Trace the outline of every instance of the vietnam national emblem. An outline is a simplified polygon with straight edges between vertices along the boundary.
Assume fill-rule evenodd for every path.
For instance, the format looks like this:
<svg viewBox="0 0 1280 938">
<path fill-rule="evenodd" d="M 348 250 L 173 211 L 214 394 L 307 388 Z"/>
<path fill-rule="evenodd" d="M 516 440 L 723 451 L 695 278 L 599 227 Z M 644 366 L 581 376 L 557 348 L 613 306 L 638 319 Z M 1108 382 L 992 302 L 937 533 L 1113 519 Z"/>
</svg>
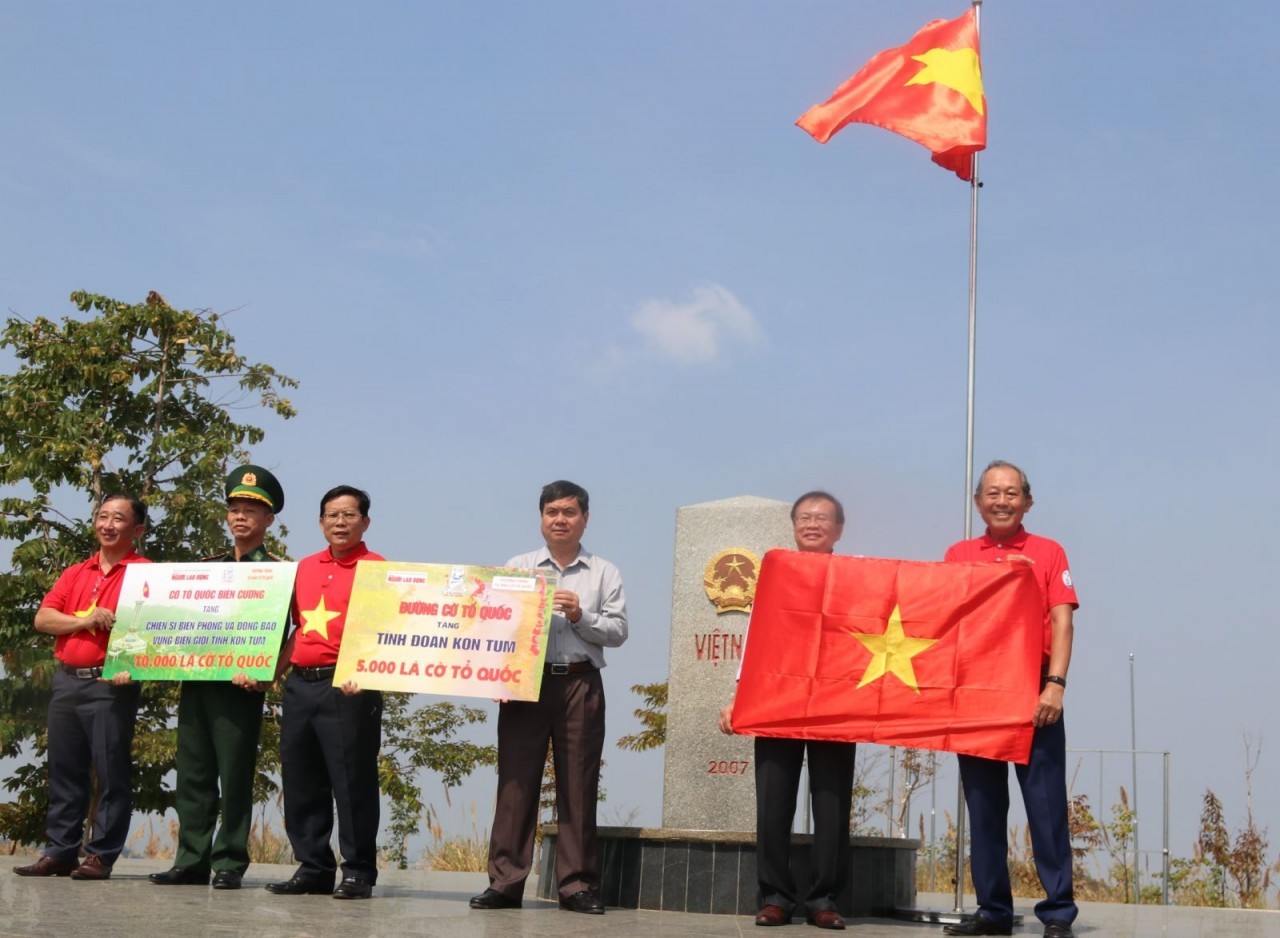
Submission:
<svg viewBox="0 0 1280 938">
<path fill-rule="evenodd" d="M 729 548 L 718 553 L 711 558 L 704 571 L 704 588 L 708 597 L 715 606 L 718 615 L 732 611 L 748 612 L 753 602 L 758 575 L 760 560 L 754 553 L 744 548 Z"/>
</svg>

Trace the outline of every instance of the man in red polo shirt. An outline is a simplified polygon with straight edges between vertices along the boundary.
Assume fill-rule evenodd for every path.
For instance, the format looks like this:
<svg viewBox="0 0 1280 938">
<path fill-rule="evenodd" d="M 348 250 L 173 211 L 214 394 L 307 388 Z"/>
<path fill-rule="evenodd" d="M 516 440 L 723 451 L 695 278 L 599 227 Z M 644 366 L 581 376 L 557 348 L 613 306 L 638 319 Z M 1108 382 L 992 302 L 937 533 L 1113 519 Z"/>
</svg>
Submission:
<svg viewBox="0 0 1280 938">
<path fill-rule="evenodd" d="M 56 636 L 54 654 L 59 663 L 54 675 L 48 717 L 48 767 L 49 803 L 46 828 L 48 843 L 39 861 L 13 870 L 22 876 L 69 876 L 82 880 L 108 880 L 112 866 L 124 847 L 131 819 L 131 749 L 140 692 L 140 684 L 111 684 L 100 679 L 126 567 L 131 563 L 148 562 L 134 551 L 134 543 L 145 532 L 146 508 L 137 497 L 113 494 L 103 500 L 93 523 L 100 549 L 93 556 L 63 572 L 38 609 L 33 623 L 38 631 Z M 99 796 L 83 863 L 78 860 L 91 793 L 90 766 L 97 778 Z"/>
<path fill-rule="evenodd" d="M 1036 916 L 1045 924 L 1045 938 L 1070 938 L 1078 910 L 1073 898 L 1072 859 L 1067 809 L 1065 733 L 1062 720 L 1064 695 L 1073 642 L 1073 613 L 1078 604 L 1065 552 L 1057 542 L 1028 533 L 1021 522 L 1033 503 L 1027 474 L 1011 463 L 998 460 L 989 464 L 975 489 L 974 502 L 988 529 L 983 536 L 953 544 L 945 554 L 946 561 L 1030 562 L 1044 598 L 1044 633 L 1040 696 L 1030 717 L 1035 727 L 1029 763 L 1014 766 L 1027 813 L 1034 859 L 1046 898 L 1036 905 Z M 979 908 L 977 916 L 943 928 L 947 935 L 1011 935 L 1013 906 L 1008 862 L 1007 823 L 1009 800 L 1007 763 L 962 754 L 958 758 L 971 824 L 970 866 Z"/>
<path fill-rule="evenodd" d="M 380 806 L 377 762 L 380 745 L 383 699 L 380 691 L 361 691 L 353 681 L 336 688 L 332 683 L 357 563 L 362 560 L 380 561 L 385 558 L 369 550 L 362 539 L 370 523 L 368 493 L 342 484 L 325 493 L 320 502 L 320 526 L 329 548 L 300 560 L 295 584 L 294 631 L 280 659 L 293 664 L 284 688 L 281 734 L 281 754 L 285 828 L 300 866 L 291 879 L 264 887 L 280 895 L 330 894 L 339 899 L 369 899 L 377 878 L 376 845 Z M 337 863 L 330 844 L 336 803 L 343 877 L 335 890 Z"/>
</svg>

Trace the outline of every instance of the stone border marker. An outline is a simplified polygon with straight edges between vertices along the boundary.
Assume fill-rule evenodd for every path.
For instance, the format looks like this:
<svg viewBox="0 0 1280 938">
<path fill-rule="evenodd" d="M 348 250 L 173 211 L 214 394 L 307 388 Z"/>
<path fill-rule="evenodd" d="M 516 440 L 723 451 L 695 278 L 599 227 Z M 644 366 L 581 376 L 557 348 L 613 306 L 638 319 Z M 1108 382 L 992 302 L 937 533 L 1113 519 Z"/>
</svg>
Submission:
<svg viewBox="0 0 1280 938">
<path fill-rule="evenodd" d="M 663 799 L 663 829 L 755 832 L 753 744 L 751 738 L 720 734 L 716 722 L 721 708 L 732 700 L 758 565 L 767 549 L 794 546 L 789 503 L 749 495 L 683 507 L 677 510 L 672 604 L 668 710 Z"/>
</svg>

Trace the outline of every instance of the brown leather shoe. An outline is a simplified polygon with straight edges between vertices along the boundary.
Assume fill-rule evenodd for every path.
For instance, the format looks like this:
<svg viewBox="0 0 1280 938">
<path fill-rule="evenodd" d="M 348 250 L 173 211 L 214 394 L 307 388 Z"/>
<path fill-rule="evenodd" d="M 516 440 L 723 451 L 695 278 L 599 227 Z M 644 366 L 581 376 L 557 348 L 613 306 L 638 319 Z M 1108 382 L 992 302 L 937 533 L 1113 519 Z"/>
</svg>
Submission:
<svg viewBox="0 0 1280 938">
<path fill-rule="evenodd" d="M 103 862 L 97 854 L 89 854 L 82 863 L 70 872 L 70 878 L 74 880 L 105 880 L 111 877 L 111 866 Z"/>
<path fill-rule="evenodd" d="M 788 925 L 792 918 L 791 914 L 778 905 L 766 904 L 759 911 L 754 922 L 758 926 L 779 926 Z"/>
<path fill-rule="evenodd" d="M 67 862 L 56 860 L 47 856 L 42 856 L 35 863 L 14 868 L 14 873 L 21 876 L 43 877 L 58 876 L 66 876 L 79 867 L 76 862 Z"/>
<path fill-rule="evenodd" d="M 834 930 L 844 930 L 846 926 L 844 920 L 835 909 L 822 909 L 808 917 L 808 923 L 819 928 Z"/>
</svg>

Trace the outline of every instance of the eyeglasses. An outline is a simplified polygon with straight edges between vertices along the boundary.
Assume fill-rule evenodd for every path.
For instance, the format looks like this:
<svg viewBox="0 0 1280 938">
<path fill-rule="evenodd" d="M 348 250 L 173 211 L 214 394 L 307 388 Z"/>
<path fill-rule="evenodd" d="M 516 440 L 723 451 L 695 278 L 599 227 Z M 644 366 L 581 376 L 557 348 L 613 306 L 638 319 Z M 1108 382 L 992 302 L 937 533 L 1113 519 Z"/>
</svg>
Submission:
<svg viewBox="0 0 1280 938">
<path fill-rule="evenodd" d="M 831 523 L 834 519 L 834 515 L 823 513 L 803 513 L 795 516 L 795 525 L 813 524 L 824 525 Z"/>
<path fill-rule="evenodd" d="M 350 522 L 360 519 L 362 516 L 359 512 L 350 510 L 336 511 L 325 512 L 321 515 L 321 519 L 325 522 L 330 523 L 334 523 L 340 520 Z"/>
</svg>

